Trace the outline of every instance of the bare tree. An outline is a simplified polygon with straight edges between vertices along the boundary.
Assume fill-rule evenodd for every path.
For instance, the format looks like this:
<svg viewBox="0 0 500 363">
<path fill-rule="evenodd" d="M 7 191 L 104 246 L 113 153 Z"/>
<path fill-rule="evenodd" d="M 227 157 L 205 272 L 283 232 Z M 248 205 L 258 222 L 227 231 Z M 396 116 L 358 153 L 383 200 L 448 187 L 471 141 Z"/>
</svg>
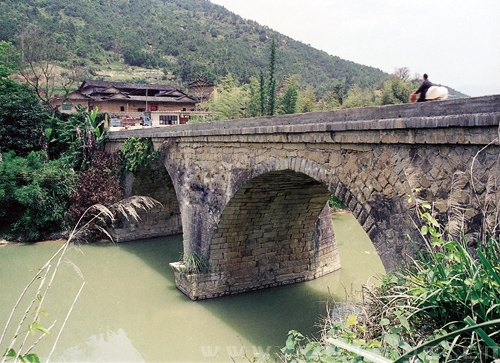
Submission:
<svg viewBox="0 0 500 363">
<path fill-rule="evenodd" d="M 50 40 L 50 38 L 36 27 L 23 30 L 19 35 L 17 41 L 20 52 L 18 65 L 19 67 L 19 72 L 24 80 L 32 89 L 46 109 L 52 114 L 56 111 L 52 105 L 52 101 L 56 95 L 57 90 L 64 90 L 63 100 L 67 95 L 73 86 L 81 78 L 82 72 L 80 67 L 73 67 L 70 71 L 60 72 L 55 61 L 58 50 L 57 44 Z"/>
<path fill-rule="evenodd" d="M 401 68 L 396 68 L 394 72 L 394 76 L 401 79 L 406 82 L 409 82 L 411 77 L 410 76 L 410 71 L 408 67 L 403 67 Z"/>
</svg>

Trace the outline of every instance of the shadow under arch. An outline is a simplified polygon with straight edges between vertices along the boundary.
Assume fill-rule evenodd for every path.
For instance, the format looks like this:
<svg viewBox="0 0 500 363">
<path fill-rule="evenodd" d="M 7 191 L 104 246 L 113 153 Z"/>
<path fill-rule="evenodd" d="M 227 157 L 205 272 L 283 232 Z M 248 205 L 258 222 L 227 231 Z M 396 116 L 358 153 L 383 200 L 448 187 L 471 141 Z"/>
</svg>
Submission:
<svg viewBox="0 0 500 363">
<path fill-rule="evenodd" d="M 324 208 L 330 193 L 322 184 L 304 174 L 288 170 L 267 172 L 252 179 L 238 190 L 225 207 L 212 237 L 209 253 L 209 272 L 221 274 L 225 279 L 229 293 L 243 292 L 252 289 L 265 288 L 312 279 L 339 268 L 334 236 L 328 209 Z"/>
<path fill-rule="evenodd" d="M 150 165 L 144 166 L 135 175 L 128 173 L 125 178 L 124 182 L 125 198 L 133 195 L 150 197 L 162 204 L 146 211 L 142 210 L 138 210 L 139 220 L 127 220 L 124 216 L 119 216 L 110 233 L 116 242 L 122 242 L 157 237 L 181 234 L 182 230 L 181 213 L 175 187 L 173 182 L 166 168 L 157 160 Z"/>
</svg>

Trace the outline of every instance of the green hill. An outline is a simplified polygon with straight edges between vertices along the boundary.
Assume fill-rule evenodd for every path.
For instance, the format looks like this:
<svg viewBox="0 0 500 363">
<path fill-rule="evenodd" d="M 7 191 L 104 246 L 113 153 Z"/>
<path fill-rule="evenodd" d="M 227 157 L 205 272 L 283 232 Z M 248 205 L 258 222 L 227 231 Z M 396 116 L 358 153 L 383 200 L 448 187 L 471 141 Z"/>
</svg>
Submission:
<svg viewBox="0 0 500 363">
<path fill-rule="evenodd" d="M 301 84 L 311 84 L 319 97 L 341 80 L 345 80 L 347 87 L 357 84 L 362 88 L 372 88 L 387 79 L 389 75 L 376 68 L 365 66 L 333 56 L 276 32 L 253 21 L 246 20 L 220 6 L 204 0 L 0 0 L 0 40 L 10 41 L 22 48 L 24 40 L 36 33 L 44 33 L 54 45 L 53 59 L 64 68 L 80 67 L 86 71 L 85 77 L 118 80 L 128 77 L 129 81 L 159 82 L 166 81 L 181 86 L 199 77 L 216 82 L 229 72 L 241 83 L 247 83 L 252 76 L 258 76 L 261 70 L 266 70 L 269 62 L 269 50 L 273 37 L 277 45 L 277 79 L 298 73 Z M 146 72 L 144 68 L 161 72 Z M 142 73 L 138 73 L 137 67 L 143 68 Z"/>
<path fill-rule="evenodd" d="M 106 68 L 117 62 L 122 62 L 128 65 L 162 69 L 166 78 L 187 82 L 201 75 L 215 82 L 229 72 L 241 82 L 247 82 L 251 76 L 256 76 L 267 67 L 271 40 L 274 36 L 278 49 L 277 73 L 279 78 L 285 75 L 300 74 L 302 82 L 313 85 L 318 91 L 330 89 L 336 79 L 345 79 L 348 85 L 357 84 L 363 87 L 372 86 L 387 78 L 387 74 L 378 69 L 361 65 L 332 56 L 234 14 L 222 7 L 203 0 L 74 0 L 70 2 L 63 0 L 5 0 L 0 2 L 0 39 L 13 42 L 20 46 L 22 41 L 20 35 L 24 33 L 29 36 L 30 30 L 36 28 L 49 36 L 57 46 L 57 52 L 53 57 L 67 67 L 81 65 L 92 71 Z"/>
</svg>

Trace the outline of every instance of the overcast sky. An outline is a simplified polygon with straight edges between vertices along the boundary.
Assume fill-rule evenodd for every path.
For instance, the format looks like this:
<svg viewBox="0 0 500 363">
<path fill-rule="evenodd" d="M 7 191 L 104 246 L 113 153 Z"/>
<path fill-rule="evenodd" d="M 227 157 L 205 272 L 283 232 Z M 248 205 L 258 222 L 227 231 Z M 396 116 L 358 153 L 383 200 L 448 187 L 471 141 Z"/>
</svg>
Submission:
<svg viewBox="0 0 500 363">
<path fill-rule="evenodd" d="M 254 20 L 292 38 L 347 60 L 377 68 L 392 74 L 396 68 L 409 67 L 411 75 L 427 73 L 432 82 L 445 85 L 472 96 L 500 94 L 500 0 L 274 0 L 211 0 L 212 3 L 221 5 L 244 18 Z"/>
</svg>

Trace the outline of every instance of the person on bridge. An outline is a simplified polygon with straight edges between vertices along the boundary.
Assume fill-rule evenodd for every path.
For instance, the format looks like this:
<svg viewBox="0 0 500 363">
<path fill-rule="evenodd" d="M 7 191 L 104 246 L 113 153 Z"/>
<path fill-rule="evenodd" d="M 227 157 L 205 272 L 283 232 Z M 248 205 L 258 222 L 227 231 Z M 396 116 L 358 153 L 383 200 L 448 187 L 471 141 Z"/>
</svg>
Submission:
<svg viewBox="0 0 500 363">
<path fill-rule="evenodd" d="M 418 98 L 417 102 L 422 102 L 426 101 L 426 94 L 428 89 L 433 85 L 428 79 L 428 75 L 425 73 L 423 76 L 423 82 L 415 93 L 416 94 L 420 94 L 419 98 Z"/>
</svg>

